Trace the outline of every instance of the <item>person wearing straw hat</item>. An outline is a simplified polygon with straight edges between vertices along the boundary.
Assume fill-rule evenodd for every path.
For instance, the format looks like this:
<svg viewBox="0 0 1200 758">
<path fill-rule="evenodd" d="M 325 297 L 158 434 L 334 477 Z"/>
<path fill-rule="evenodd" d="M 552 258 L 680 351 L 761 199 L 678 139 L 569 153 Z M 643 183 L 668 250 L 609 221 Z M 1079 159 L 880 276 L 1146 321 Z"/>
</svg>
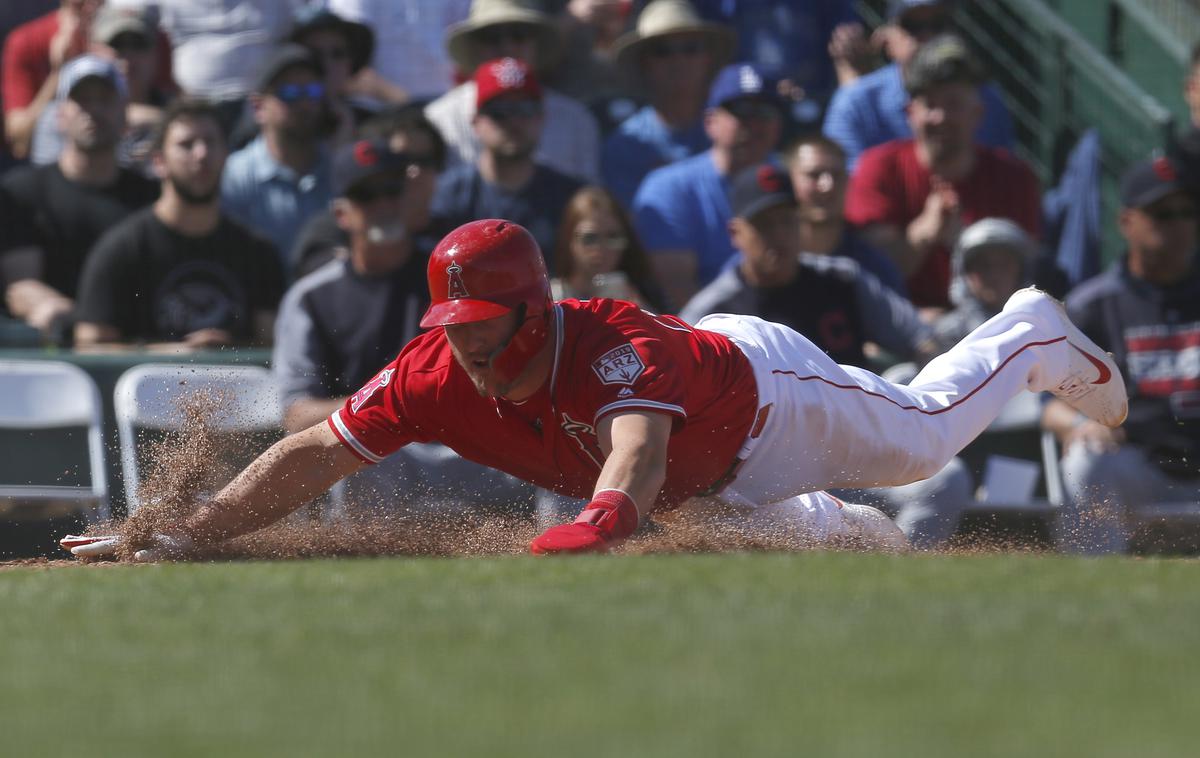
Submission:
<svg viewBox="0 0 1200 758">
<path fill-rule="evenodd" d="M 471 0 L 444 0 L 416 2 L 398 2 L 394 0 L 326 0 L 327 9 L 343 19 L 369 26 L 375 34 L 376 42 L 374 53 L 368 65 L 356 75 L 353 82 L 355 94 L 371 100 L 395 101 L 391 95 L 398 91 L 405 93 L 413 102 L 426 103 L 443 94 L 455 85 L 454 67 L 445 48 L 443 36 L 446 28 L 467 18 Z"/>
<path fill-rule="evenodd" d="M 530 5 L 529 0 L 474 0 L 467 20 L 451 26 L 446 30 L 446 48 L 460 72 L 473 73 L 483 61 L 511 57 L 529 64 L 532 68 L 544 70 L 553 64 L 559 44 L 557 28 L 550 17 Z M 538 162 L 580 179 L 594 181 L 598 178 L 599 130 L 595 119 L 583 104 L 550 89 L 544 89 L 545 126 L 536 157 Z M 473 127 L 477 94 L 475 81 L 471 80 L 459 85 L 427 106 L 426 115 L 441 131 L 450 149 L 451 163 L 475 164 L 481 150 Z"/>
<path fill-rule="evenodd" d="M 707 150 L 711 143 L 704 129 L 703 114 L 706 97 L 715 71 L 729 62 L 736 39 L 729 27 L 702 20 L 688 0 L 652 0 L 639 15 L 635 29 L 619 38 L 615 46 L 616 64 L 642 86 L 649 103 L 621 123 L 604 144 L 601 165 L 604 183 L 627 207 L 631 207 L 638 185 L 651 170 Z"/>
</svg>

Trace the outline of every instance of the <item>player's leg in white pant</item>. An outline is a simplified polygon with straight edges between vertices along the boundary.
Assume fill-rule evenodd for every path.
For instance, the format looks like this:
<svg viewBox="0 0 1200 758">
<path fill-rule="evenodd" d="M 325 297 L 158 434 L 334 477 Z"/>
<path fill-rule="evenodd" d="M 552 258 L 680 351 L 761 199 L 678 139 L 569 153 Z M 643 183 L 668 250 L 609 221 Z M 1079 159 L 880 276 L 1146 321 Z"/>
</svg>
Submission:
<svg viewBox="0 0 1200 758">
<path fill-rule="evenodd" d="M 895 552 L 909 550 L 909 542 L 903 533 L 886 514 L 874 507 L 846 502 L 825 492 L 806 493 L 773 503 L 758 505 L 750 504 L 734 490 L 727 490 L 718 496 L 726 502 L 739 508 L 744 529 L 771 539 L 786 542 L 797 547 L 846 547 Z"/>
<path fill-rule="evenodd" d="M 727 334 L 745 351 L 754 367 L 761 405 L 773 406 L 762 431 L 740 470 L 734 486 L 754 502 L 776 502 L 796 494 L 832 488 L 903 485 L 932 476 L 994 420 L 1005 403 L 1021 390 L 1052 391 L 1106 423 L 1119 423 L 1125 408 L 1124 386 L 1110 359 L 1068 322 L 1058 302 L 1034 289 L 1016 293 L 1002 312 L 985 323 L 949 351 L 928 364 L 908 386 L 894 385 L 867 371 L 836 364 L 804 337 L 789 329 L 757 319 L 717 315 L 704 318 L 697 326 Z"/>
<path fill-rule="evenodd" d="M 891 516 L 916 549 L 935 549 L 943 546 L 955 534 L 965 509 L 973 500 L 973 477 L 961 459 L 956 457 L 931 478 L 896 487 L 860 489 L 833 492 L 833 496 L 875 506 Z"/>
</svg>

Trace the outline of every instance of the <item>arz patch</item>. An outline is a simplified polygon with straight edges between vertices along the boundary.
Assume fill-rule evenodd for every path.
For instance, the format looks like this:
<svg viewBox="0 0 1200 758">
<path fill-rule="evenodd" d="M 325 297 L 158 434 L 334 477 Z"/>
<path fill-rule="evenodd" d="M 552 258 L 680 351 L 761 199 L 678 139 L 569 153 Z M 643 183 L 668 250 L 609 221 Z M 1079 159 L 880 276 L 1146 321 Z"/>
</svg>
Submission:
<svg viewBox="0 0 1200 758">
<path fill-rule="evenodd" d="M 389 385 L 396 369 L 390 368 L 384 370 L 365 385 L 352 396 L 351 401 L 351 412 L 356 413 L 375 393 L 378 390 Z"/>
<path fill-rule="evenodd" d="M 604 384 L 617 384 L 632 385 L 645 370 L 645 365 L 631 343 L 626 344 L 609 351 L 593 362 L 592 367 L 596 374 Z"/>
</svg>

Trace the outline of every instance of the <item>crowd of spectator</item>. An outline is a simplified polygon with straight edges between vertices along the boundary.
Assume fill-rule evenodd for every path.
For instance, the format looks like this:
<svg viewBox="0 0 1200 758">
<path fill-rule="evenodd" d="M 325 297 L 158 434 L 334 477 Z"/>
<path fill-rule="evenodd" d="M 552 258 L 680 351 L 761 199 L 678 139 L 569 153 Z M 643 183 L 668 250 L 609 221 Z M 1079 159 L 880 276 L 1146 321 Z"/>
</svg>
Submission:
<svg viewBox="0 0 1200 758">
<path fill-rule="evenodd" d="M 56 7 L 30 0 L 20 7 L 45 13 L 6 31 L 0 75 L 6 170 L 0 177 L 0 280 L 4 319 L 50 344 L 94 350 L 143 346 L 179 350 L 235 345 L 270 346 L 290 431 L 327 416 L 417 333 L 427 299 L 423 262 L 442 234 L 474 218 L 503 217 L 527 226 L 546 254 L 556 298 L 617 297 L 694 321 L 713 311 L 746 313 L 789 324 L 843 363 L 878 368 L 903 359 L 921 365 L 996 313 L 1013 292 L 1032 283 L 1066 296 L 1069 280 L 1043 236 L 1043 192 L 1031 168 L 1013 153 L 1013 122 L 985 67 L 954 28 L 953 0 L 889 0 L 883 25 L 868 34 L 847 0 L 439 0 L 62 0 Z M 1181 140 L 1176 155 L 1133 166 L 1122 185 L 1119 228 L 1129 247 L 1111 270 L 1072 289 L 1066 304 L 1081 328 L 1118 357 L 1132 396 L 1130 422 L 1114 433 L 1051 401 L 1043 421 L 1063 442 L 1068 491 L 1059 544 L 1073 550 L 1126 550 L 1131 542 L 1128 513 L 1095 505 L 1200 496 L 1200 381 L 1196 203 L 1191 189 L 1200 150 L 1199 130 Z M 973 485 L 959 460 L 920 487 L 877 494 L 919 545 L 941 545 L 952 533 Z M 416 446 L 361 487 L 376 492 L 464 477 L 488 481 L 485 500 L 528 498 L 519 483 L 474 468 L 443 448 Z M 1183 92 L 1200 124 L 1200 66 Z"/>
</svg>

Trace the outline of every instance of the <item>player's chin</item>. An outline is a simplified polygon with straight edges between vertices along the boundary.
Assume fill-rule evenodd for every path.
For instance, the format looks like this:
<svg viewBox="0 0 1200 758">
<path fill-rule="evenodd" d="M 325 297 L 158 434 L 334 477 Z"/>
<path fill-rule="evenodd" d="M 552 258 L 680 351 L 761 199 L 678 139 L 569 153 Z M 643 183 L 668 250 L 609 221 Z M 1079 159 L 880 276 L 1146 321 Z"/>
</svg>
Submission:
<svg viewBox="0 0 1200 758">
<path fill-rule="evenodd" d="M 494 373 L 489 365 L 481 367 L 474 364 L 466 370 L 478 393 L 483 397 L 501 397 L 508 388 Z"/>
</svg>

